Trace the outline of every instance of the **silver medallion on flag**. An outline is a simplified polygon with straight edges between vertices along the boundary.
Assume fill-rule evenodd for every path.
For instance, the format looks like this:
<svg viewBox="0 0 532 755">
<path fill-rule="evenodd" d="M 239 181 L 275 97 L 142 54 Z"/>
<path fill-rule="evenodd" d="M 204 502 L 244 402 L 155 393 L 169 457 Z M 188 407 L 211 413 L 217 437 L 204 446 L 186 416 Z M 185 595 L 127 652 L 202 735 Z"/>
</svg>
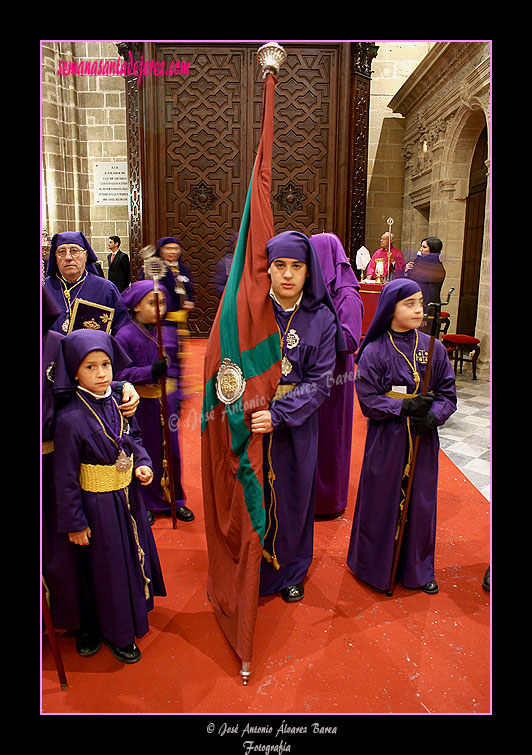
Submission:
<svg viewBox="0 0 532 755">
<path fill-rule="evenodd" d="M 242 371 L 238 366 L 231 362 L 229 358 L 225 358 L 222 362 L 217 374 L 216 385 L 216 393 L 219 400 L 225 404 L 231 404 L 238 400 L 243 395 L 246 384 Z"/>
</svg>

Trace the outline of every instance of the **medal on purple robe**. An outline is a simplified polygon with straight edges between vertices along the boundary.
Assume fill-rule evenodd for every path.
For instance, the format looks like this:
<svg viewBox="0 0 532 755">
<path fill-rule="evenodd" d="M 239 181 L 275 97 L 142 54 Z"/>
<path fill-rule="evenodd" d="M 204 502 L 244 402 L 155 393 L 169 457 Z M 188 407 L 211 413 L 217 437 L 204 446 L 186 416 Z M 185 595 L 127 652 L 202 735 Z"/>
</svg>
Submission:
<svg viewBox="0 0 532 755">
<path fill-rule="evenodd" d="M 68 287 L 67 283 L 62 276 L 58 272 L 56 275 L 63 287 L 63 297 L 66 305 L 67 315 L 61 327 L 62 331 L 66 333 L 69 331 L 71 316 L 71 291 L 86 280 L 88 275 L 86 270 L 84 276 L 73 284 L 72 286 Z M 78 294 L 81 290 L 81 287 L 78 292 Z"/>
<path fill-rule="evenodd" d="M 123 432 L 128 432 L 129 426 L 126 420 L 124 420 L 118 409 L 118 405 L 112 396 L 115 424 L 113 429 L 106 420 L 102 417 L 96 411 L 83 397 L 78 390 L 76 394 L 92 413 L 100 424 L 105 435 L 110 440 L 117 446 L 119 452 L 114 466 L 120 471 L 128 471 L 132 465 L 132 459 L 125 454 L 123 447 L 122 436 Z"/>
<path fill-rule="evenodd" d="M 294 328 L 288 329 L 294 317 L 298 311 L 300 306 L 299 303 L 291 316 L 289 320 L 284 333 L 282 333 L 278 323 L 278 328 L 280 336 L 280 341 L 282 357 L 281 364 L 281 371 L 284 377 L 285 376 L 289 375 L 293 366 L 287 356 L 283 351 L 285 351 L 285 344 L 287 349 L 295 348 L 300 343 L 300 338 Z"/>
</svg>

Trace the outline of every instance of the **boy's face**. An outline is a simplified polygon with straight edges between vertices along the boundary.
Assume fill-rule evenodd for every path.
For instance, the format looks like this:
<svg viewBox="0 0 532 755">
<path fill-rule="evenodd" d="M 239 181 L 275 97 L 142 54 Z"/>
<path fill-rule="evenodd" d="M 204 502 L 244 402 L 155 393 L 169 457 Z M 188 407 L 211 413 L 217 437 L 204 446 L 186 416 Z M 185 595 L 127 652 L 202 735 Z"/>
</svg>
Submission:
<svg viewBox="0 0 532 755">
<path fill-rule="evenodd" d="M 402 332 L 421 327 L 423 319 L 423 296 L 422 292 L 417 292 L 411 296 L 398 302 L 395 306 L 391 326 L 392 330 Z"/>
<path fill-rule="evenodd" d="M 304 262 L 291 258 L 275 258 L 267 270 L 271 278 L 273 290 L 278 300 L 285 309 L 291 307 L 297 300 L 303 288 L 307 275 L 307 266 Z"/>
<path fill-rule="evenodd" d="M 173 243 L 169 243 L 164 245 L 160 248 L 159 252 L 160 258 L 169 263 L 173 263 L 177 262 L 181 254 L 182 249 L 179 244 Z"/>
<path fill-rule="evenodd" d="M 76 374 L 75 379 L 79 381 L 80 386 L 88 390 L 97 395 L 105 395 L 110 384 L 113 378 L 112 363 L 110 358 L 105 352 L 97 350 L 89 353 L 83 360 L 80 365 Z"/>
<path fill-rule="evenodd" d="M 155 324 L 157 321 L 157 296 L 154 291 L 143 297 L 139 303 L 134 308 L 136 319 L 143 324 Z M 161 320 L 163 318 L 166 312 L 166 304 L 165 295 L 159 290 L 158 295 L 160 303 L 159 308 Z"/>
</svg>

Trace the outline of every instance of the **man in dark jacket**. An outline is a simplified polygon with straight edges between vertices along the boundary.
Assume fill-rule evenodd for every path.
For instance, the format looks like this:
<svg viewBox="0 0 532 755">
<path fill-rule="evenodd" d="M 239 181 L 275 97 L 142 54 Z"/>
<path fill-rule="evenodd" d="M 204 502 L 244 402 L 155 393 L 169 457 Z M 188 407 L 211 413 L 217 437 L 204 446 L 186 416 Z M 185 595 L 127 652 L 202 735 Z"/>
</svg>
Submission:
<svg viewBox="0 0 532 755">
<path fill-rule="evenodd" d="M 108 279 L 114 283 L 120 292 L 126 289 L 130 283 L 130 261 L 128 255 L 124 253 L 120 250 L 121 237 L 115 236 L 110 236 L 108 242 L 108 247 L 110 251 L 108 255 Z"/>
</svg>

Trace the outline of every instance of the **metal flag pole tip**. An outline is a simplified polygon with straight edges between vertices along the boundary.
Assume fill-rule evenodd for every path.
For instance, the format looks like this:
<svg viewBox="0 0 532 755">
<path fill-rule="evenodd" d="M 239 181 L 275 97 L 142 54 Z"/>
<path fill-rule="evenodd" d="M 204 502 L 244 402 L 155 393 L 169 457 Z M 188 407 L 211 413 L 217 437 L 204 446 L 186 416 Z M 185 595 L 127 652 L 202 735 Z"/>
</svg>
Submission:
<svg viewBox="0 0 532 755">
<path fill-rule="evenodd" d="M 276 76 L 281 65 L 285 62 L 287 55 L 283 47 L 276 42 L 271 41 L 260 47 L 257 53 L 257 59 L 262 68 L 263 78 L 265 78 L 268 72 Z"/>
<path fill-rule="evenodd" d="M 248 683 L 251 672 L 251 662 L 243 661 L 241 671 L 240 669 L 240 674 L 242 678 L 242 682 L 245 687 Z"/>
</svg>

